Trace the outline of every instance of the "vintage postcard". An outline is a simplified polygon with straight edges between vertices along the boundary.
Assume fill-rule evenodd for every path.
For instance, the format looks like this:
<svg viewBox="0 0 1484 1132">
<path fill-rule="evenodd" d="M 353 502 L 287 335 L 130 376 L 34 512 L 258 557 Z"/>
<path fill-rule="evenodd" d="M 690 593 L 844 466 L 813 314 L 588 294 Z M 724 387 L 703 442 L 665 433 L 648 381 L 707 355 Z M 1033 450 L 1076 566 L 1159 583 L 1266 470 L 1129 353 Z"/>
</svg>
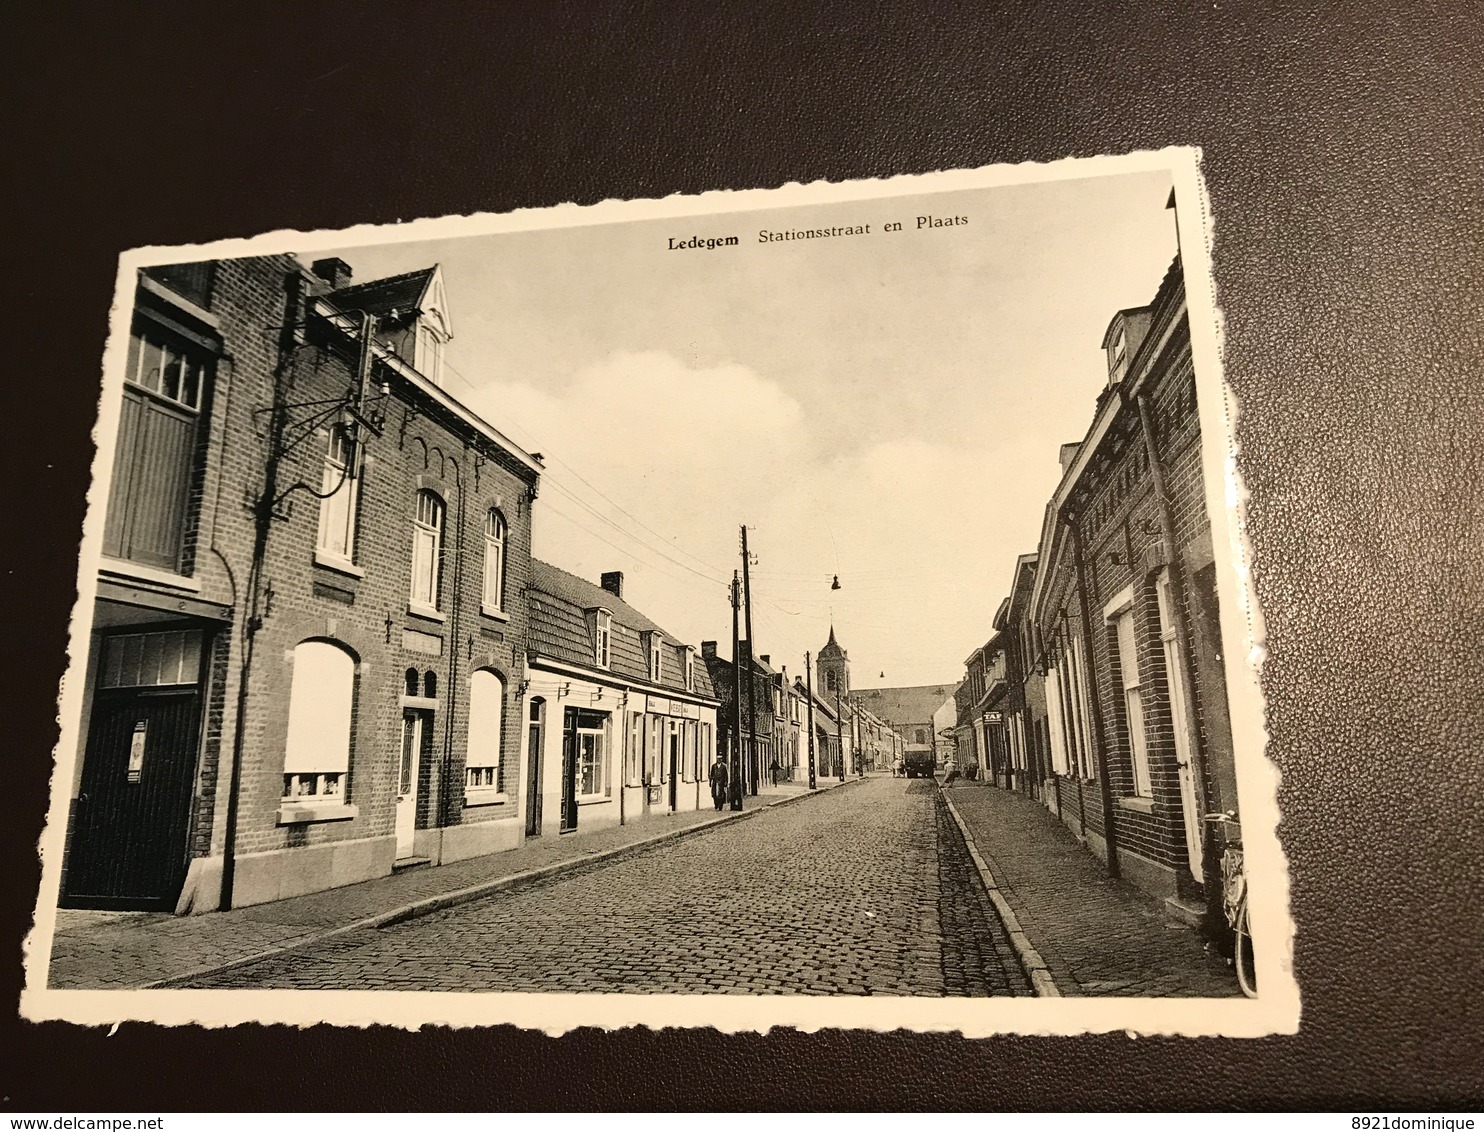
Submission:
<svg viewBox="0 0 1484 1132">
<path fill-rule="evenodd" d="M 102 377 L 97 445 L 22 1014 L 35 1020 L 418 1025 L 836 1027 L 1062 1034 L 1092 1031 L 1249 1036 L 1296 1030 L 1288 888 L 1257 678 L 1263 632 L 1248 582 L 1232 402 L 1223 383 L 1206 202 L 1193 149 L 311 232 L 123 252 Z"/>
</svg>

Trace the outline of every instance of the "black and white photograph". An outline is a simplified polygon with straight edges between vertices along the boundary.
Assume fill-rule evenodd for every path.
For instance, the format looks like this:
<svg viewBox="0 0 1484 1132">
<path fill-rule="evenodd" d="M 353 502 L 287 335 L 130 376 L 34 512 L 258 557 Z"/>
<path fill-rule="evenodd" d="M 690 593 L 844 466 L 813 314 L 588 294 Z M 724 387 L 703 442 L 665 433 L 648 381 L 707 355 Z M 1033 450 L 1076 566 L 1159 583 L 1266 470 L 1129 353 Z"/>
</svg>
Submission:
<svg viewBox="0 0 1484 1132">
<path fill-rule="evenodd" d="M 1276 1034 L 1300 1023 L 1275 775 L 1264 754 L 1261 615 L 1253 595 L 1233 437 L 1240 408 L 1222 381 L 1220 305 L 1209 278 L 1212 219 L 1192 148 L 1099 158 L 245 237 L 202 246 L 120 249 L 56 760 L 21 1012 L 32 1020 L 421 1025 L 820 1027 L 1034 1033 Z"/>
</svg>

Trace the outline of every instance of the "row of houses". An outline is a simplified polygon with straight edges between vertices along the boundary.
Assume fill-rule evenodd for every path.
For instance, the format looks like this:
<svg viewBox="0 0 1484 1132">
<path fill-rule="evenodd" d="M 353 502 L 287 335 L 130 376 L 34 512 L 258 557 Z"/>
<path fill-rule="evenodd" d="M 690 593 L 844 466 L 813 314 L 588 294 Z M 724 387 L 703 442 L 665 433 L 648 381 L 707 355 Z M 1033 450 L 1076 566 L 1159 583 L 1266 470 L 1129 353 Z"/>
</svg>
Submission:
<svg viewBox="0 0 1484 1132">
<path fill-rule="evenodd" d="M 1061 480 L 1046 506 L 1039 546 L 1017 559 L 988 640 L 965 660 L 965 677 L 955 695 L 955 757 L 963 772 L 1037 799 L 1058 815 L 1110 871 L 1165 899 L 1171 912 L 1187 922 L 1220 925 L 1220 878 L 1207 813 L 1236 809 L 1235 772 L 1218 622 L 1216 571 L 1202 475 L 1201 441 L 1183 273 L 1177 256 L 1149 305 L 1117 312 L 1103 337 L 1107 378 L 1085 438 L 1060 448 Z"/>
<path fill-rule="evenodd" d="M 744 782 L 755 788 L 759 783 L 806 782 L 888 771 L 906 746 L 888 719 L 873 711 L 865 698 L 851 689 L 848 653 L 839 645 L 832 625 L 827 643 L 819 650 L 810 673 L 790 679 L 786 666 L 774 667 L 770 654 L 751 656 L 746 639 L 738 643 L 739 664 L 720 656 L 716 641 L 702 642 L 702 653 L 720 706 L 720 733 L 725 749 L 729 749 L 740 719 Z M 752 684 L 748 686 L 749 660 Z"/>
<path fill-rule="evenodd" d="M 454 332 L 438 267 L 357 284 L 344 261 L 276 255 L 143 269 L 138 276 L 126 346 L 109 354 L 123 372 L 115 423 L 107 406 L 100 436 L 112 468 L 102 522 L 88 533 L 99 549 L 61 888 L 63 905 L 196 912 L 253 904 L 516 847 L 524 842 L 712 804 L 707 779 L 720 745 L 714 649 L 704 656 L 629 605 L 618 571 L 591 583 L 532 557 L 531 532 L 544 463 L 458 401 L 444 385 L 444 352 Z M 776 734 L 767 758 L 797 767 L 798 743 Z M 793 687 L 761 665 L 795 712 Z"/>
</svg>

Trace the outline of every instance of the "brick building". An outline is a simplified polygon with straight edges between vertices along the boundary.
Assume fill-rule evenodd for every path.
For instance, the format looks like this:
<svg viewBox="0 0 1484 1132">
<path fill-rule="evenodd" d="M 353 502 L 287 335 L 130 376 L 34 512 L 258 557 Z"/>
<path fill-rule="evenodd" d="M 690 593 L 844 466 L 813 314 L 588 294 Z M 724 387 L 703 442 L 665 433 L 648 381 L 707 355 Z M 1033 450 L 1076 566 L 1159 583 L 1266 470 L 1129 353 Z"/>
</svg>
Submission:
<svg viewBox="0 0 1484 1132">
<path fill-rule="evenodd" d="M 197 911 L 261 902 L 387 874 L 400 862 L 449 861 L 518 843 L 516 729 L 504 725 L 514 686 L 524 677 L 526 618 L 520 597 L 530 575 L 530 515 L 541 464 L 455 400 L 441 385 L 442 356 L 452 331 L 437 267 L 357 286 L 341 260 L 321 260 L 312 271 L 286 254 L 146 269 L 138 280 L 121 394 L 105 401 L 103 434 L 117 406 L 101 565 L 97 580 L 62 898 L 69 905 Z"/>
<path fill-rule="evenodd" d="M 947 761 L 951 745 L 939 732 L 952 726 L 954 685 L 940 684 L 910 687 L 857 690 L 853 695 L 854 701 L 898 737 L 895 743 L 883 735 L 884 744 L 891 744 L 890 759 L 894 761 L 898 754 L 920 753 L 933 755 L 935 763 L 941 765 Z M 886 769 L 878 761 L 877 770 Z"/>
<path fill-rule="evenodd" d="M 597 585 L 536 559 L 529 595 L 530 637 L 527 678 L 520 691 L 527 753 L 524 835 L 535 837 L 605 828 L 656 813 L 691 811 L 710 805 L 709 775 L 717 754 L 717 706 L 707 668 L 693 647 L 679 641 L 624 600 L 622 572 L 605 573 Z"/>
<path fill-rule="evenodd" d="M 1043 673 L 1055 809 L 1111 869 L 1167 900 L 1172 912 L 1191 920 L 1219 908 L 1219 873 L 1211 851 L 1206 811 L 1236 807 L 1235 778 L 1217 619 L 1214 558 L 1202 476 L 1201 444 L 1183 279 L 1177 257 L 1149 306 L 1117 312 L 1103 340 L 1108 378 L 1086 438 L 1062 449 L 1063 477 L 1046 511 L 1035 578 L 1027 609 Z"/>
<path fill-rule="evenodd" d="M 702 641 L 702 657 L 715 695 L 719 701 L 718 726 L 722 750 L 735 751 L 735 735 L 740 717 L 741 743 L 741 769 L 745 791 L 755 794 L 762 783 L 770 780 L 773 766 L 787 756 L 784 747 L 786 720 L 779 715 L 781 673 L 775 672 L 767 655 L 758 655 L 751 663 L 751 689 L 749 694 L 748 673 L 749 642 L 745 639 L 737 641 L 737 652 L 742 661 L 740 674 L 735 661 L 721 656 L 716 641 Z M 741 710 L 738 716 L 737 699 L 739 685 Z"/>
</svg>

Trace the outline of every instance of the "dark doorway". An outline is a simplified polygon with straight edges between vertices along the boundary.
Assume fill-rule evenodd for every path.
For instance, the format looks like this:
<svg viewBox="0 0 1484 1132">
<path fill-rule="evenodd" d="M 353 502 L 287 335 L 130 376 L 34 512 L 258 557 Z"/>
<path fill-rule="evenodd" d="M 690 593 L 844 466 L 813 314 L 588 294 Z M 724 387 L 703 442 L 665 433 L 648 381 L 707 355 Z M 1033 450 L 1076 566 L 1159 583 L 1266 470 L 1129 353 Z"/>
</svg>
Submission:
<svg viewBox="0 0 1484 1132">
<path fill-rule="evenodd" d="M 669 783 L 669 793 L 668 800 L 669 808 L 673 813 L 678 807 L 679 745 L 680 739 L 674 724 L 671 724 L 671 731 L 669 737 L 669 753 L 668 757 Z"/>
<path fill-rule="evenodd" d="M 190 808 L 200 735 L 200 697 L 197 690 L 131 689 L 102 690 L 96 694 L 73 830 L 62 902 L 65 906 L 143 910 L 174 910 L 187 872 Z"/>
<path fill-rule="evenodd" d="M 526 805 L 526 834 L 530 837 L 540 836 L 542 827 L 542 755 L 544 739 L 544 699 L 536 698 L 530 702 L 528 717 L 528 755 Z"/>
<path fill-rule="evenodd" d="M 577 789 L 578 756 L 577 745 L 577 709 L 569 707 L 564 710 L 563 735 L 562 795 L 560 833 L 576 831 L 578 818 Z"/>
</svg>

